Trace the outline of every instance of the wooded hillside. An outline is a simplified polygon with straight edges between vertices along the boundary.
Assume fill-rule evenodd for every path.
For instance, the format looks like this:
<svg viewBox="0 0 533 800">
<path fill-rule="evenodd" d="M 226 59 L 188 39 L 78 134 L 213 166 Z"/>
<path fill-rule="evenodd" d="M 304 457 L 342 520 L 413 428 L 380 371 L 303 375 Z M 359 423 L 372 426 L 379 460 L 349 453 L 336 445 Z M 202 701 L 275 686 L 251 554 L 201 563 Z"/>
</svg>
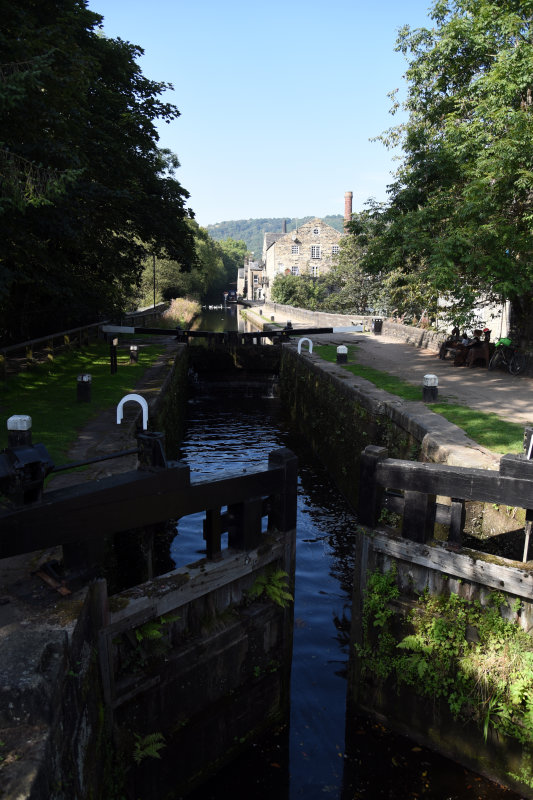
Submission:
<svg viewBox="0 0 533 800">
<path fill-rule="evenodd" d="M 207 226 L 208 233 L 214 240 L 224 240 L 228 238 L 244 241 L 249 252 L 253 252 L 257 260 L 261 258 L 263 243 L 263 233 L 268 232 L 281 232 L 284 219 L 286 223 L 288 232 L 314 218 L 309 216 L 304 218 L 263 218 L 243 220 L 226 221 Z M 342 232 L 344 219 L 342 215 L 331 215 L 321 218 L 325 223 Z"/>
</svg>

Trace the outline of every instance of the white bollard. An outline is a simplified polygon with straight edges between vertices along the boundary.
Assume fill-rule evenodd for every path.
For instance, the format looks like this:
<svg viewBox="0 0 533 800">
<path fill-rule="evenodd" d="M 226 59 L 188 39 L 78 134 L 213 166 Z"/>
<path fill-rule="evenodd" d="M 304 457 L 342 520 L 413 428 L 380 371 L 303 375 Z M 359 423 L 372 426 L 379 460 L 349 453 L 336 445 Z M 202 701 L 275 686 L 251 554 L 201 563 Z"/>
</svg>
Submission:
<svg viewBox="0 0 533 800">
<path fill-rule="evenodd" d="M 438 395 L 438 377 L 433 374 L 426 374 L 423 379 L 423 402 L 436 402 Z"/>
<path fill-rule="evenodd" d="M 347 353 L 348 351 L 346 346 L 342 345 L 341 345 L 337 347 L 336 356 L 336 362 L 339 363 L 347 363 Z"/>
</svg>

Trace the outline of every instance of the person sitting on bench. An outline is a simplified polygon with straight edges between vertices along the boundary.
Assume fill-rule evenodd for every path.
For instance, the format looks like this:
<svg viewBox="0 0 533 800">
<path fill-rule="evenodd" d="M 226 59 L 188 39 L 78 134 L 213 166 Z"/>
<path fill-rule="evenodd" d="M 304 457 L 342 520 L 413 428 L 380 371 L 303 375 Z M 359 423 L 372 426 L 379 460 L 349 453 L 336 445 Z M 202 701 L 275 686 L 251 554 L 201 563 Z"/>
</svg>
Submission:
<svg viewBox="0 0 533 800">
<path fill-rule="evenodd" d="M 460 340 L 460 331 L 458 327 L 454 327 L 451 332 L 450 336 L 441 345 L 439 351 L 439 358 L 444 359 L 448 350 L 450 349 L 454 349 L 457 344 Z"/>
<path fill-rule="evenodd" d="M 468 340 L 468 344 L 461 344 L 457 350 L 454 362 L 454 366 L 466 365 L 468 359 L 468 364 L 472 367 L 473 362 L 477 357 L 477 349 L 481 347 L 482 343 L 481 341 L 482 331 L 478 329 L 473 331 L 472 339 Z"/>
</svg>

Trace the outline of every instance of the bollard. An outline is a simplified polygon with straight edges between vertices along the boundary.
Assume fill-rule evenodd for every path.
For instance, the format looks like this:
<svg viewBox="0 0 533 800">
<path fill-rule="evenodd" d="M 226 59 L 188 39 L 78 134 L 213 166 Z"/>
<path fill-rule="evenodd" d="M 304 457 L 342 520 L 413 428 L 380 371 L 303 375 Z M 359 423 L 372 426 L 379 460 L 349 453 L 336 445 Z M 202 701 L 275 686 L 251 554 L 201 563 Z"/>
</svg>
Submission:
<svg viewBox="0 0 533 800">
<path fill-rule="evenodd" d="M 23 445 L 32 446 L 32 418 L 28 415 L 13 415 L 7 419 L 8 443 L 8 447 L 12 448 Z"/>
<path fill-rule="evenodd" d="M 343 345 L 341 345 L 337 347 L 336 356 L 336 362 L 339 363 L 347 363 L 347 347 Z"/>
<path fill-rule="evenodd" d="M 77 402 L 91 402 L 91 386 L 92 378 L 91 374 L 79 374 L 77 377 Z"/>
<path fill-rule="evenodd" d="M 112 338 L 110 346 L 110 368 L 111 374 L 116 374 L 117 370 L 117 354 L 118 338 Z"/>
<path fill-rule="evenodd" d="M 262 309 L 261 309 L 259 309 L 259 315 L 261 315 L 262 317 L 263 311 Z"/>
<path fill-rule="evenodd" d="M 438 377 L 433 374 L 426 374 L 423 379 L 423 402 L 436 402 L 438 397 Z"/>
<path fill-rule="evenodd" d="M 274 314 L 273 316 L 272 314 L 270 318 L 272 323 L 273 321 L 274 323 L 275 318 Z"/>
<path fill-rule="evenodd" d="M 130 364 L 134 364 L 138 363 L 138 349 L 137 345 L 130 345 Z"/>
<path fill-rule="evenodd" d="M 530 460 L 533 458 L 533 427 L 525 427 L 524 431 L 523 448 L 525 454 L 527 459 Z"/>
</svg>

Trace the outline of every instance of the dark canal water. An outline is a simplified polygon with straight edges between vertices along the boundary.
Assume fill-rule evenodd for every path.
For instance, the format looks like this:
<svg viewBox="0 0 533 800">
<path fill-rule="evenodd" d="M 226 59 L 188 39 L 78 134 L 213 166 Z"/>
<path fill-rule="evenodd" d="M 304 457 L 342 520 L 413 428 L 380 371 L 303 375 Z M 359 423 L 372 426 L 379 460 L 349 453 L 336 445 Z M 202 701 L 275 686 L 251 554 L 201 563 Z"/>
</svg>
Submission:
<svg viewBox="0 0 533 800">
<path fill-rule="evenodd" d="M 345 737 L 346 677 L 356 519 L 323 470 L 288 429 L 278 401 L 264 398 L 236 398 L 208 396 L 197 387 L 189 402 L 188 428 L 180 456 L 189 463 L 192 472 L 207 474 L 228 469 L 235 470 L 266 461 L 271 450 L 287 446 L 297 453 L 299 460 L 297 546 L 296 552 L 295 617 L 290 719 L 267 740 L 255 742 L 248 752 L 192 796 L 192 800 L 217 800 L 228 797 L 237 800 L 293 800 L 297 798 L 343 800 L 382 798 L 444 800 L 514 800 L 518 796 L 486 781 L 454 764 L 365 719 L 350 720 L 348 741 Z M 171 554 L 179 565 L 196 560 L 202 552 L 202 514 L 180 519 Z M 233 309 L 212 311 L 197 327 L 202 330 L 235 330 L 238 323 Z M 213 328 L 220 321 L 225 327 Z"/>
</svg>

